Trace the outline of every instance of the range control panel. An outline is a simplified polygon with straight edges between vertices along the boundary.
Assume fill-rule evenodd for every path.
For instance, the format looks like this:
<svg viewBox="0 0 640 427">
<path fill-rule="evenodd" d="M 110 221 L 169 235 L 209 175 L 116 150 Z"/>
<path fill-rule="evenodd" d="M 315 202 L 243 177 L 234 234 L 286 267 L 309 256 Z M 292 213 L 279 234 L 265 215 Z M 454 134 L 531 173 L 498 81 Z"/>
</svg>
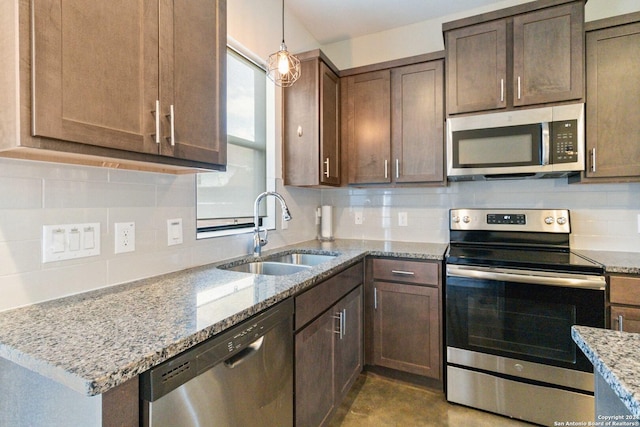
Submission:
<svg viewBox="0 0 640 427">
<path fill-rule="evenodd" d="M 556 121 L 552 122 L 550 128 L 551 152 L 551 163 L 555 164 L 576 162 L 578 159 L 577 120 L 568 120 L 564 121 Z"/>
<path fill-rule="evenodd" d="M 569 210 L 565 209 L 450 209 L 450 230 L 482 230 L 517 231 L 562 233 L 570 233 Z"/>
</svg>

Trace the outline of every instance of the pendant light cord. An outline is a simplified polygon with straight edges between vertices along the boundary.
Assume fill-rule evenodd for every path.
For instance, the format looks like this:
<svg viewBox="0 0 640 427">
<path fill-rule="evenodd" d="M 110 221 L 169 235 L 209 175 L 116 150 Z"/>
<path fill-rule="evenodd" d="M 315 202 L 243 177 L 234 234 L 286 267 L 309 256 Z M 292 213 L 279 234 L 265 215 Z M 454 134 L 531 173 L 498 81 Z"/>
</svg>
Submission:
<svg viewBox="0 0 640 427">
<path fill-rule="evenodd" d="M 284 26 L 284 0 L 282 0 L 282 42 L 284 45 L 285 41 Z"/>
</svg>

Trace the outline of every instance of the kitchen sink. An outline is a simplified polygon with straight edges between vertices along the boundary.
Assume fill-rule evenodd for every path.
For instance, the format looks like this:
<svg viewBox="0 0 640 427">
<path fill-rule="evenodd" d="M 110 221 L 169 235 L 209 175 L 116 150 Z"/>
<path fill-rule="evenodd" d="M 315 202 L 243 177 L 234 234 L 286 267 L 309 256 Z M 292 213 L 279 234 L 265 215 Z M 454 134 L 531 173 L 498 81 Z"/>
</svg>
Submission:
<svg viewBox="0 0 640 427">
<path fill-rule="evenodd" d="M 311 268 L 309 265 L 293 264 L 279 262 L 263 261 L 257 261 L 255 262 L 251 262 L 229 267 L 222 267 L 223 269 L 233 271 L 265 275 L 290 275 Z"/>
<path fill-rule="evenodd" d="M 298 265 L 314 266 L 325 262 L 333 259 L 337 256 L 333 255 L 320 254 L 298 253 L 292 253 L 284 255 L 277 255 L 268 258 L 268 261 L 273 262 L 277 262 Z"/>
<path fill-rule="evenodd" d="M 309 269 L 313 266 L 329 261 L 337 256 L 335 255 L 301 253 L 292 253 L 288 254 L 275 254 L 267 258 L 263 261 L 252 261 L 236 265 L 218 267 L 225 270 L 264 275 L 288 275 Z"/>
</svg>

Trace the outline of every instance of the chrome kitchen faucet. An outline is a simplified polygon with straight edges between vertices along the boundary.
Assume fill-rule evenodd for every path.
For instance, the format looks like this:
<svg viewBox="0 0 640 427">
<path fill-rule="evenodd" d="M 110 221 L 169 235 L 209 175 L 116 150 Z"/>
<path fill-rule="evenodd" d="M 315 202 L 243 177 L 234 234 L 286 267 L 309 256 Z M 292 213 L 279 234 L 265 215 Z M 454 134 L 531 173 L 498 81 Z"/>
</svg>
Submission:
<svg viewBox="0 0 640 427">
<path fill-rule="evenodd" d="M 290 221 L 292 217 L 284 199 L 278 192 L 263 192 L 255 198 L 254 207 L 254 225 L 255 223 L 253 239 L 253 253 L 255 257 L 261 256 L 261 248 L 268 243 L 267 237 L 268 233 L 268 229 L 264 229 L 264 237 L 261 237 L 260 233 L 261 231 L 259 225 L 259 204 L 262 199 L 268 196 L 273 196 L 279 200 L 281 204 L 283 221 Z"/>
</svg>

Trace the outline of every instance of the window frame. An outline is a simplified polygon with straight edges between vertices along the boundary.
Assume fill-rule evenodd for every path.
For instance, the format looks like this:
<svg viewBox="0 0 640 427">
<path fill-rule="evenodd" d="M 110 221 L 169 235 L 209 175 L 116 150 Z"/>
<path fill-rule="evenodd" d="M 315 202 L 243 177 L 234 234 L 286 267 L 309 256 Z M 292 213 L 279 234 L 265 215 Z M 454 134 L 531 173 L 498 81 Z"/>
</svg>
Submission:
<svg viewBox="0 0 640 427">
<path fill-rule="evenodd" d="M 271 80 L 266 77 L 266 65 L 262 59 L 238 43 L 229 38 L 227 48 L 227 55 L 230 50 L 236 55 L 246 60 L 265 72 L 266 90 L 266 111 L 265 124 L 266 128 L 265 155 L 266 166 L 265 170 L 266 174 L 266 191 L 275 191 L 276 184 L 275 173 L 276 164 L 275 153 L 275 135 L 276 111 L 275 86 Z M 254 230 L 253 217 L 246 227 L 237 227 L 219 226 L 212 230 L 208 227 L 199 225 L 200 220 L 197 216 L 197 198 L 196 201 L 196 239 L 203 239 L 252 233 Z M 266 203 L 266 216 L 260 218 L 260 228 L 272 230 L 276 228 L 276 207 L 274 198 L 267 198 L 261 203 Z M 234 138 L 232 135 L 227 138 Z M 196 199 L 197 197 L 197 187 L 196 188 Z M 197 178 L 195 185 L 197 186 Z"/>
</svg>

